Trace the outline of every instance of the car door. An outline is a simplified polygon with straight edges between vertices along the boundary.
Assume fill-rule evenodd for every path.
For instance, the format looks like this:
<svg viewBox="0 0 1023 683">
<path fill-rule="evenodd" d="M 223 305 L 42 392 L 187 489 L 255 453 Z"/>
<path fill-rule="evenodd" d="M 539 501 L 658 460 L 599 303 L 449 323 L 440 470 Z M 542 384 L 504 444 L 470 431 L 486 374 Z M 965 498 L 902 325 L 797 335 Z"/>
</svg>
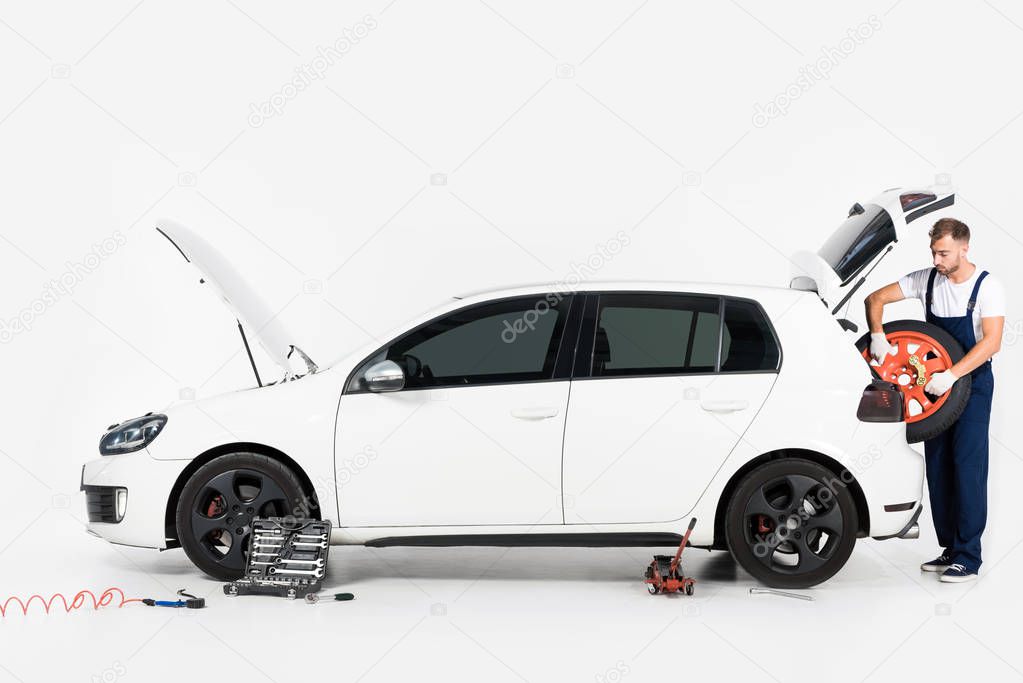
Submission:
<svg viewBox="0 0 1023 683">
<path fill-rule="evenodd" d="M 465 307 L 415 328 L 384 346 L 355 369 L 339 402 L 335 458 L 341 523 L 345 526 L 405 526 L 561 524 L 561 454 L 571 370 L 571 349 L 566 332 L 573 296 L 550 294 L 503 299 Z M 382 360 L 394 360 L 406 373 L 404 389 L 378 393 L 367 391 L 361 377 L 368 367 Z"/>
<path fill-rule="evenodd" d="M 569 524 L 657 522 L 681 519 L 693 506 L 750 423 L 771 390 L 780 362 L 780 349 L 761 307 L 753 301 L 668 293 L 614 292 L 588 296 L 571 395 L 564 447 L 565 520 Z"/>
</svg>

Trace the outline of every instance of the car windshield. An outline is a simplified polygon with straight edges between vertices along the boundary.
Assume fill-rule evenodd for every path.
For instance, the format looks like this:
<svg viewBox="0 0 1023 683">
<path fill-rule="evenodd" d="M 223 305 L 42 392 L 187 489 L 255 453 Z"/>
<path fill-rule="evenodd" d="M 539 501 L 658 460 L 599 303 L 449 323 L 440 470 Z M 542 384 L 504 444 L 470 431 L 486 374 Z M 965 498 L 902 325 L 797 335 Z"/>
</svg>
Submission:
<svg viewBox="0 0 1023 683">
<path fill-rule="evenodd" d="M 888 212 L 878 205 L 867 204 L 861 213 L 850 215 L 817 252 L 835 271 L 841 279 L 843 285 L 853 278 L 875 256 L 889 244 L 896 240 L 895 228 Z"/>
</svg>

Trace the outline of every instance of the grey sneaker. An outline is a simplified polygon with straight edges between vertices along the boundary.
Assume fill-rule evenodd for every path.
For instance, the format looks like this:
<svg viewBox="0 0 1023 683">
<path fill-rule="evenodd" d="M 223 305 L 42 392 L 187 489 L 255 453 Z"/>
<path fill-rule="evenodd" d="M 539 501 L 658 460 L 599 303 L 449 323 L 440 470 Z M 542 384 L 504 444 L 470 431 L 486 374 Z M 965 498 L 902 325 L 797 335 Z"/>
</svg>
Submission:
<svg viewBox="0 0 1023 683">
<path fill-rule="evenodd" d="M 952 564 L 951 558 L 947 553 L 943 553 L 938 558 L 924 563 L 920 565 L 921 571 L 936 572 L 942 572 L 949 568 Z"/>
</svg>

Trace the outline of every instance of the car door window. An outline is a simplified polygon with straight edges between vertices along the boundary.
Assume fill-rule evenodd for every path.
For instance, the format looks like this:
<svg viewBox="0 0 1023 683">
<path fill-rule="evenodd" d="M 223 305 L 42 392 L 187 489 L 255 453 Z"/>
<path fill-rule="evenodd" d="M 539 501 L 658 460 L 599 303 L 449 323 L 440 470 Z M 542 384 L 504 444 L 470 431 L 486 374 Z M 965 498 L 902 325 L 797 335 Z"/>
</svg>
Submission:
<svg viewBox="0 0 1023 683">
<path fill-rule="evenodd" d="M 721 372 L 742 372 L 778 370 L 780 356 L 780 350 L 773 333 L 760 307 L 750 301 L 728 299 L 725 305 L 725 315 L 721 354 Z"/>
<path fill-rule="evenodd" d="M 718 298 L 680 295 L 642 294 L 608 294 L 599 296 L 591 373 L 592 377 L 611 377 L 712 372 L 716 370 L 720 324 L 720 303 Z"/>
<path fill-rule="evenodd" d="M 571 297 L 543 295 L 504 300 L 465 308 L 432 321 L 410 332 L 373 356 L 356 373 L 350 390 L 362 390 L 359 380 L 368 367 L 381 360 L 393 360 L 406 371 L 405 389 L 448 387 L 551 379 Z"/>
</svg>

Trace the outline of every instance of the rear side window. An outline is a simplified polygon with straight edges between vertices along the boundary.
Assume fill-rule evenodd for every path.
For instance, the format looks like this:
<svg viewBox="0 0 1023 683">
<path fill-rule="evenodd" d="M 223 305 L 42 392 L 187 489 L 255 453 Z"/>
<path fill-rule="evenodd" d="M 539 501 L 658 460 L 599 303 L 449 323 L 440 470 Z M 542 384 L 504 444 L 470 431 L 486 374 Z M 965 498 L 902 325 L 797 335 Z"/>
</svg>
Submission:
<svg viewBox="0 0 1023 683">
<path fill-rule="evenodd" d="M 591 377 L 605 377 L 714 372 L 716 368 L 720 322 L 718 298 L 652 294 L 610 294 L 600 296 L 592 359 Z"/>
<path fill-rule="evenodd" d="M 721 352 L 721 372 L 736 372 L 778 369 L 780 358 L 780 350 L 768 323 L 760 307 L 751 302 L 738 300 L 726 300 Z"/>
</svg>

